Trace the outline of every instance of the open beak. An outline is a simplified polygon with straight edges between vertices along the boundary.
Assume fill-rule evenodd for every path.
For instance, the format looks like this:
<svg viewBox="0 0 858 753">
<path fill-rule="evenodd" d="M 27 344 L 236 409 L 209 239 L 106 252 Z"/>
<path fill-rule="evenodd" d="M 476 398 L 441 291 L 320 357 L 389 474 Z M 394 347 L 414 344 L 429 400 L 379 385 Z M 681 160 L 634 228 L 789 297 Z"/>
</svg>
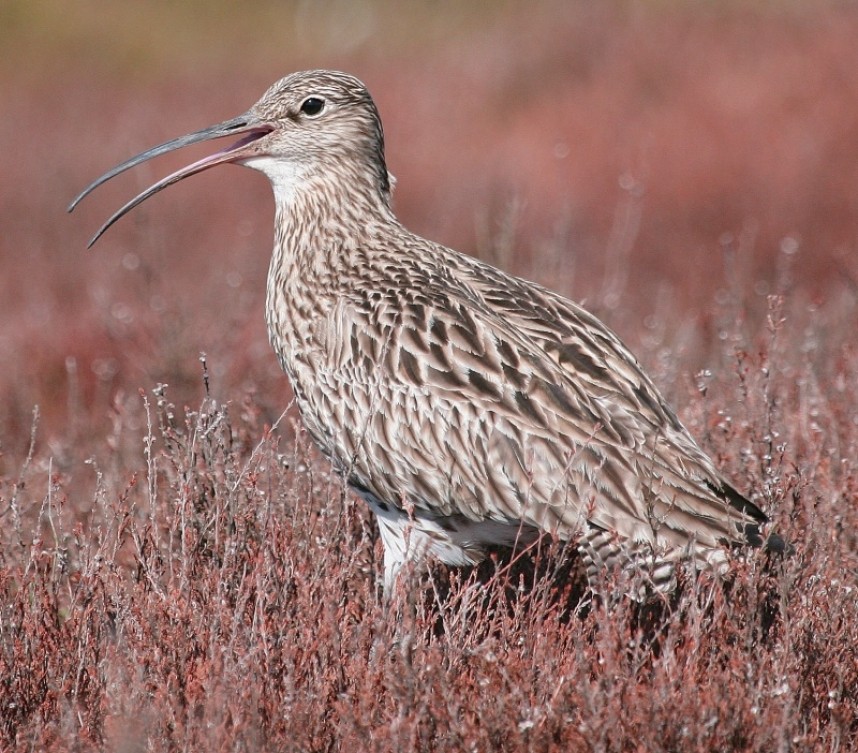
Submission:
<svg viewBox="0 0 858 753">
<path fill-rule="evenodd" d="M 73 211 L 80 201 L 95 189 L 112 178 L 127 170 L 153 158 L 192 144 L 223 137 L 241 134 L 241 138 L 230 146 L 168 175 L 139 194 L 114 213 L 101 227 L 86 246 L 91 247 L 109 227 L 128 212 L 159 191 L 185 178 L 220 164 L 239 161 L 254 154 L 248 147 L 256 141 L 274 130 L 272 126 L 247 113 L 240 116 L 192 133 L 173 139 L 139 154 L 123 162 L 101 176 L 84 189 L 69 205 L 68 212 Z"/>
</svg>

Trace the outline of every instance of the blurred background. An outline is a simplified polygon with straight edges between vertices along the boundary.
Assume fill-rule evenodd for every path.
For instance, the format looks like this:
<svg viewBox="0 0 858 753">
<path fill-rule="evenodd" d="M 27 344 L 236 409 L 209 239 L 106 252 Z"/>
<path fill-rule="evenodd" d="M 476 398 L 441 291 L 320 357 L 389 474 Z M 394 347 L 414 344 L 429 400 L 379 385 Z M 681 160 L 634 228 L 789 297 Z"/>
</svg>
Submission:
<svg viewBox="0 0 858 753">
<path fill-rule="evenodd" d="M 176 404 L 198 405 L 204 393 L 199 353 L 206 352 L 211 392 L 219 401 L 249 401 L 268 423 L 290 402 L 290 391 L 267 342 L 263 311 L 265 279 L 272 240 L 273 202 L 266 179 L 250 170 L 222 167 L 171 187 L 119 222 L 90 252 L 85 243 L 104 219 L 146 184 L 201 155 L 190 149 L 134 170 L 100 189 L 69 216 L 65 206 L 86 184 L 113 165 L 146 147 L 243 112 L 278 78 L 296 69 L 342 68 L 366 81 L 382 112 L 398 215 L 410 229 L 562 291 L 592 308 L 652 367 L 661 349 L 684 350 L 682 368 L 691 373 L 705 366 L 712 302 L 739 295 L 741 316 L 763 318 L 768 295 L 786 288 L 815 307 L 858 290 L 858 4 L 843 2 L 568 2 L 374 2 L 253 0 L 125 3 L 3 0 L 0 11 L 0 380 L 0 473 L 16 473 L 30 442 L 34 405 L 40 410 L 37 436 L 58 458 L 107 442 L 125 407 L 164 382 Z"/>
</svg>

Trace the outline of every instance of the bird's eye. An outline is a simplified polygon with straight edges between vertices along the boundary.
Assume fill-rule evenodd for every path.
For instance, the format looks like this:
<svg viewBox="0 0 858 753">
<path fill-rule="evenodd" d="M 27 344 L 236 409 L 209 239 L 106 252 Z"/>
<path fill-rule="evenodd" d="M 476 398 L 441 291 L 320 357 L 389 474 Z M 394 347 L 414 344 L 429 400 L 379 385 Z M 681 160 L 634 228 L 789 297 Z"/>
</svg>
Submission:
<svg viewBox="0 0 858 753">
<path fill-rule="evenodd" d="M 310 116 L 318 115 L 323 109 L 325 104 L 325 100 L 315 97 L 309 97 L 301 104 L 300 111 L 304 114 Z"/>
</svg>

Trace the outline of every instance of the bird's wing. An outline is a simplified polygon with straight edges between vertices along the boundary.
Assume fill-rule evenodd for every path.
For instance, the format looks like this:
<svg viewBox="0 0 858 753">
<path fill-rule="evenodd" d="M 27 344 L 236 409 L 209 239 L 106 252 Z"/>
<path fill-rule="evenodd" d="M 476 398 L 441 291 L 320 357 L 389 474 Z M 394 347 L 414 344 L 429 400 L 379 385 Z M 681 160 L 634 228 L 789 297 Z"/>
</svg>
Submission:
<svg viewBox="0 0 858 753">
<path fill-rule="evenodd" d="M 366 316 L 349 313 L 342 363 L 367 362 L 367 369 L 383 369 L 385 375 L 367 390 L 376 392 L 360 432 L 374 444 L 371 452 L 362 452 L 356 440 L 351 481 L 381 499 L 406 501 L 438 515 L 463 515 L 471 519 L 517 520 L 568 537 L 588 523 L 628 539 L 681 547 L 693 540 L 709 546 L 739 538 L 739 526 L 757 521 L 753 506 L 736 510 L 722 480 L 620 341 L 594 317 L 558 295 L 458 255 L 444 258 L 445 248 L 431 247 L 440 262 L 429 276 L 422 265 L 418 285 L 401 278 L 390 282 L 398 297 L 393 307 L 365 297 L 358 306 Z M 353 384 L 373 382 L 369 372 L 351 377 Z"/>
<path fill-rule="evenodd" d="M 633 456 L 636 474 L 665 486 L 665 493 L 655 495 L 679 505 L 674 515 L 686 512 L 705 520 L 711 518 L 752 525 L 766 521 L 766 516 L 727 482 L 691 436 L 632 354 L 612 331 L 588 311 L 563 296 L 530 282 L 506 274 L 482 262 L 466 260 L 463 275 L 491 308 L 543 351 L 566 376 L 563 384 L 578 394 L 580 400 L 595 399 L 602 408 L 607 430 L 605 441 L 611 443 L 624 436 L 635 436 L 639 443 Z M 743 526 L 743 535 L 754 537 L 754 531 Z M 667 511 L 660 509 L 655 514 L 664 515 Z"/>
</svg>

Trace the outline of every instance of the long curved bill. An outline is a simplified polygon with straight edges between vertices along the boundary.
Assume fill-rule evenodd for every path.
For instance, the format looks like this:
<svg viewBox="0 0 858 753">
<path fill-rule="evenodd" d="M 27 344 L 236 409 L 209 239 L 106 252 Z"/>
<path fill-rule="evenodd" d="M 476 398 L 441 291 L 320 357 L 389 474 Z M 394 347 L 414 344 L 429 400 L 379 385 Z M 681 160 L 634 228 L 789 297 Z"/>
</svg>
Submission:
<svg viewBox="0 0 858 753">
<path fill-rule="evenodd" d="M 139 194 L 114 213 L 100 228 L 86 246 L 91 247 L 109 227 L 131 210 L 159 191 L 185 178 L 220 164 L 238 161 L 249 154 L 245 147 L 272 131 L 273 127 L 250 114 L 246 114 L 168 141 L 143 152 L 123 162 L 101 176 L 84 189 L 69 205 L 68 212 L 72 212 L 83 198 L 110 179 L 148 160 L 189 145 L 223 137 L 244 134 L 242 138 L 228 147 L 168 175 Z"/>
</svg>

